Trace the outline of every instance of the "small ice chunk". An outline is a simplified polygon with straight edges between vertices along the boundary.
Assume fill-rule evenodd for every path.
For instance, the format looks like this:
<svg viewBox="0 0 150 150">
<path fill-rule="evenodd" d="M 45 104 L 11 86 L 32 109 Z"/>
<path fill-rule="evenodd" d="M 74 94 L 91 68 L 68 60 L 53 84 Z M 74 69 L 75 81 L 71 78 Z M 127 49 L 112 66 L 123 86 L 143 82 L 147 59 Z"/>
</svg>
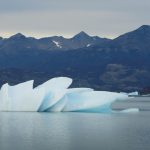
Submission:
<svg viewBox="0 0 150 150">
<path fill-rule="evenodd" d="M 139 112 L 139 108 L 128 108 L 130 109 L 126 109 L 119 112 L 126 113 L 135 113 Z"/>
<path fill-rule="evenodd" d="M 128 93 L 129 96 L 138 96 L 140 94 L 136 91 L 134 92 Z"/>
</svg>

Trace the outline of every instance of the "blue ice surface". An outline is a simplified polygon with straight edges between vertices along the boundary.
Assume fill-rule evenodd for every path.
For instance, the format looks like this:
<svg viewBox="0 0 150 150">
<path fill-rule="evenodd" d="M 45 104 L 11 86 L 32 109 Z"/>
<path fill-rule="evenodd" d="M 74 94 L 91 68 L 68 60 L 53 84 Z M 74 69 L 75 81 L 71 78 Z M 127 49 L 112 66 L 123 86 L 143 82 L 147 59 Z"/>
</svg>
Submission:
<svg viewBox="0 0 150 150">
<path fill-rule="evenodd" d="M 110 113 L 112 112 L 111 107 L 111 105 L 114 101 L 119 100 L 127 100 L 129 97 L 127 93 L 122 93 L 103 91 L 94 91 L 93 89 L 87 88 L 69 88 L 72 82 L 72 79 L 65 77 L 60 77 L 56 78 L 53 78 L 33 89 L 33 81 L 29 81 L 13 86 L 6 84 L 3 85 L 0 91 L 0 111 L 28 111 L 49 112 L 89 112 L 106 113 Z M 137 94 L 137 92 L 133 92 L 135 93 L 130 93 L 133 95 Z"/>
</svg>

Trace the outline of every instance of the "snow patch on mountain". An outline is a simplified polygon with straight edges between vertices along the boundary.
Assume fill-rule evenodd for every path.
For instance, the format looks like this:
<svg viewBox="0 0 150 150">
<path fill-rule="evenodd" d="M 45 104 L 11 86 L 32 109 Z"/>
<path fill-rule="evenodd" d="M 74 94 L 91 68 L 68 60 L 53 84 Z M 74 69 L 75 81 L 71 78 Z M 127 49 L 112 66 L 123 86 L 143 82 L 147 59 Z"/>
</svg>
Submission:
<svg viewBox="0 0 150 150">
<path fill-rule="evenodd" d="M 58 48 L 62 48 L 62 47 L 59 42 L 53 40 L 53 44 L 54 42 L 55 44 Z"/>
<path fill-rule="evenodd" d="M 90 47 L 91 45 L 92 44 L 87 44 L 86 48 L 87 47 Z"/>
</svg>

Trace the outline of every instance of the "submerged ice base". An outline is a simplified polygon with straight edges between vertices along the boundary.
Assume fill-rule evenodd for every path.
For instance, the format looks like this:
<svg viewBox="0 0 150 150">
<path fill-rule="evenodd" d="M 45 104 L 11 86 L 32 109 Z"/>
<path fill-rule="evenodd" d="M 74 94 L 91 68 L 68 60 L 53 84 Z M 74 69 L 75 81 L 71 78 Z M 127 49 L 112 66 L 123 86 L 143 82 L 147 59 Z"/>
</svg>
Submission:
<svg viewBox="0 0 150 150">
<path fill-rule="evenodd" d="M 72 111 L 87 112 L 91 112 L 108 113 L 112 112 L 111 107 L 111 105 L 114 101 L 119 100 L 126 100 L 130 98 L 128 93 L 120 93 L 104 91 L 94 91 L 93 89 L 87 88 L 69 88 L 72 82 L 72 79 L 65 77 L 59 77 L 57 78 L 53 78 L 39 86 L 35 88 L 33 88 L 33 80 L 18 84 L 19 85 L 11 86 L 7 84 L 7 83 L 2 86 L 0 92 L 0 111 L 29 111 L 50 112 L 68 112 Z M 134 94 L 138 94 L 136 93 L 131 93 Z"/>
</svg>

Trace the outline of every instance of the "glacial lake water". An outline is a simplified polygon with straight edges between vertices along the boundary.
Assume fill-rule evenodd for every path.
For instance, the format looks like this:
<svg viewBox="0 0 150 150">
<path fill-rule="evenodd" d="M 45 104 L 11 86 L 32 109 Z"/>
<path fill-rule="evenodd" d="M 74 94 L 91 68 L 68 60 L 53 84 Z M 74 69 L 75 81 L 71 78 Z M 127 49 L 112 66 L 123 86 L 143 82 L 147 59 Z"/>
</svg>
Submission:
<svg viewBox="0 0 150 150">
<path fill-rule="evenodd" d="M 0 112 L 0 150 L 150 150 L 150 112 L 145 112 L 126 114 L 109 114 L 87 113 L 39 113 L 27 112 L 29 113 L 21 112 L 12 112 L 14 113 L 6 112 Z"/>
</svg>

